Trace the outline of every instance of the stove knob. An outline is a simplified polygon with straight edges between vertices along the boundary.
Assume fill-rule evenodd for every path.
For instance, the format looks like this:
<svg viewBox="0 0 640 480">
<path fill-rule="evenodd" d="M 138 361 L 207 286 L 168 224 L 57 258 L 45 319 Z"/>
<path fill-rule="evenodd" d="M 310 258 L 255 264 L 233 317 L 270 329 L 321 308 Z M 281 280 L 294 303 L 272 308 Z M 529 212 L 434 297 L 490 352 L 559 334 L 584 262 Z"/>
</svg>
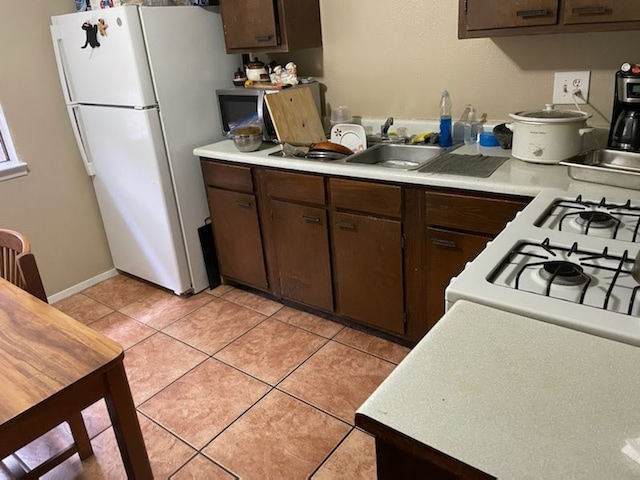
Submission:
<svg viewBox="0 0 640 480">
<path fill-rule="evenodd" d="M 542 155 L 544 151 L 541 147 L 537 146 L 531 146 L 529 147 L 531 152 L 534 156 L 538 157 Z"/>
</svg>

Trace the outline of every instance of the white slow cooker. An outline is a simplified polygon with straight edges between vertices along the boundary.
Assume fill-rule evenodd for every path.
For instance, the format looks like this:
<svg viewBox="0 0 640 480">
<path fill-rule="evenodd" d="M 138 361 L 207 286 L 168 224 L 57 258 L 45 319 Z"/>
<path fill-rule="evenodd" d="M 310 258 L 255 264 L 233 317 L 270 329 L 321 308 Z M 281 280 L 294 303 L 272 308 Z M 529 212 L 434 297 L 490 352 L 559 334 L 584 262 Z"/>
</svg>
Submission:
<svg viewBox="0 0 640 480">
<path fill-rule="evenodd" d="M 556 110 L 553 105 L 547 104 L 543 110 L 527 111 L 510 114 L 513 122 L 505 125 L 513 131 L 512 156 L 521 160 L 538 163 L 558 163 L 581 153 L 582 147 L 583 135 L 595 130 L 591 127 L 587 127 L 586 122 L 592 115 L 585 112 L 574 110 Z"/>
</svg>

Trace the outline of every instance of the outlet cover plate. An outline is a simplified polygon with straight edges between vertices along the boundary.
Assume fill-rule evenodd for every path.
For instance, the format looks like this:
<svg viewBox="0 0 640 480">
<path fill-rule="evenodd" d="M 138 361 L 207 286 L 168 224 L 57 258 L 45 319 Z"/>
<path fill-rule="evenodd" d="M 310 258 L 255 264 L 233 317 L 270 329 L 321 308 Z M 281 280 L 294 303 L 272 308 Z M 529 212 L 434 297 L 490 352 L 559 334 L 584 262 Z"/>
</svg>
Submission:
<svg viewBox="0 0 640 480">
<path fill-rule="evenodd" d="M 590 77 L 590 71 L 581 71 L 577 72 L 556 72 L 554 78 L 553 104 L 574 104 L 574 99 L 576 104 L 586 104 L 588 100 Z M 582 97 L 573 97 L 573 91 L 578 87 L 582 93 Z"/>
</svg>

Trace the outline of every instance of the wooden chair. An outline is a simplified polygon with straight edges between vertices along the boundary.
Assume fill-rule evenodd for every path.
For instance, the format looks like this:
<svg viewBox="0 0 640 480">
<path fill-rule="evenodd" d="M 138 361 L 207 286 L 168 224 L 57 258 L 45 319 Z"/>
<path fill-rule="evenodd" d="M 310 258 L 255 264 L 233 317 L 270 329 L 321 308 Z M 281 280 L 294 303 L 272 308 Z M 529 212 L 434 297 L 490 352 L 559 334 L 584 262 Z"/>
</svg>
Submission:
<svg viewBox="0 0 640 480">
<path fill-rule="evenodd" d="M 26 237 L 18 232 L 4 229 L 0 229 L 0 276 L 45 302 L 47 302 L 47 298 L 45 292 L 34 257 L 30 250 L 30 244 Z"/>
<path fill-rule="evenodd" d="M 13 230 L 0 229 L 0 276 L 48 304 L 48 302 L 44 288 L 34 256 L 31 252 L 29 240 L 23 235 Z M 92 456 L 93 452 L 90 441 L 82 416 L 79 412 L 69 417 L 67 421 L 73 436 L 74 442 L 71 446 L 47 460 L 37 467 L 28 471 L 25 475 L 20 477 L 25 479 L 38 478 L 51 469 L 77 452 L 82 460 Z M 26 466 L 17 458 L 15 459 L 25 468 Z"/>
</svg>

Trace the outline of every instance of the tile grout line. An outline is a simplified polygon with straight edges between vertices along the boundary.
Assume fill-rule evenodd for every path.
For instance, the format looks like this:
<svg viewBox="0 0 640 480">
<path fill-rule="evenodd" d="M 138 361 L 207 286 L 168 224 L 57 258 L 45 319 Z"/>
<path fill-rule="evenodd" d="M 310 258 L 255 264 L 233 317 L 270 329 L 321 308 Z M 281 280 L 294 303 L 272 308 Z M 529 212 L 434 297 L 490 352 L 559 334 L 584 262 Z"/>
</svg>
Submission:
<svg viewBox="0 0 640 480">
<path fill-rule="evenodd" d="M 343 437 L 325 457 L 316 468 L 307 478 L 311 480 L 315 474 L 319 472 L 319 471 L 325 464 L 333 454 L 346 440 L 356 427 L 352 425 L 350 429 Z"/>
<path fill-rule="evenodd" d="M 321 335 L 309 329 L 289 323 L 274 316 L 288 306 L 283 304 L 276 310 L 268 315 L 263 312 L 243 304 L 224 298 L 227 294 L 237 289 L 232 288 L 219 296 L 208 292 L 204 293 L 210 297 L 207 302 L 182 315 L 160 329 L 147 324 L 99 301 L 88 295 L 78 292 L 86 297 L 112 310 L 112 312 L 92 321 L 94 323 L 106 317 L 112 313 L 117 312 L 141 325 L 151 328 L 154 332 L 147 337 L 130 346 L 126 350 L 130 349 L 156 334 L 161 333 L 174 340 L 207 356 L 188 370 L 136 406 L 136 411 L 151 422 L 195 451 L 193 455 L 176 469 L 170 476 L 174 476 L 199 455 L 203 455 L 207 460 L 238 479 L 235 473 L 217 462 L 203 452 L 210 445 L 226 431 L 243 417 L 261 401 L 275 390 L 348 426 L 348 430 L 312 472 L 308 478 L 316 474 L 335 452 L 358 427 L 321 408 L 290 393 L 281 389 L 281 384 L 320 351 L 332 342 L 397 366 L 397 363 L 373 353 L 335 339 L 344 329 L 349 327 L 319 316 L 320 319 L 340 325 L 340 329 L 330 336 Z M 268 390 L 254 402 L 235 417 L 235 419 L 219 432 L 200 449 L 196 448 L 177 434 L 162 425 L 139 409 L 147 402 L 190 373 L 201 366 L 210 359 L 229 367 L 242 374 L 267 386 Z M 323 339 L 323 343 L 287 374 L 273 385 L 230 364 L 214 356 L 240 339 L 270 318 Z M 244 332 L 210 354 L 164 331 L 168 327 L 203 308 L 216 299 L 221 299 L 233 304 L 264 316 L 264 318 Z M 96 433 L 95 438 L 112 426 Z M 124 308 L 132 303 L 119 308 Z"/>
</svg>

